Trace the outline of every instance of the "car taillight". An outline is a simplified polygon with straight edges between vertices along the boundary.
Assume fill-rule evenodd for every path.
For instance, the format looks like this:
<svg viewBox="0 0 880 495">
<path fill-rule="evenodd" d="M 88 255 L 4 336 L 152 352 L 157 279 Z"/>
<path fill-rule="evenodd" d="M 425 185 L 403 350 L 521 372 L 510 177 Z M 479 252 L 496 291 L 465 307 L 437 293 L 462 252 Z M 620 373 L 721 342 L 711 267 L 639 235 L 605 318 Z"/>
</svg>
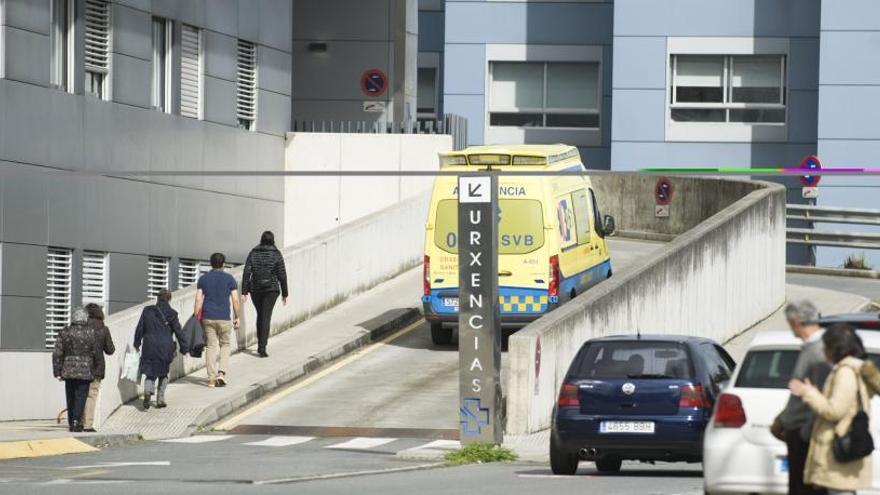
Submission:
<svg viewBox="0 0 880 495">
<path fill-rule="evenodd" d="M 714 416 L 715 426 L 729 428 L 741 428 L 746 422 L 746 415 L 742 405 L 741 399 L 736 395 L 728 393 L 722 393 L 717 400 Z"/>
<path fill-rule="evenodd" d="M 701 385 L 692 385 L 688 384 L 680 387 L 680 391 L 679 408 L 708 408 L 710 405 L 708 400 Z"/>
<path fill-rule="evenodd" d="M 549 261 L 550 267 L 549 276 L 550 280 L 548 290 L 548 296 L 558 296 L 559 288 L 560 271 L 559 270 L 559 259 L 557 255 L 553 255 L 555 256 L 551 256 Z"/>
<path fill-rule="evenodd" d="M 575 384 L 565 383 L 562 387 L 560 391 L 558 403 L 558 407 L 580 407 L 579 393 L 579 389 Z"/>
<path fill-rule="evenodd" d="M 424 256 L 423 271 L 423 296 L 431 296 L 430 271 L 430 257 L 426 255 Z"/>
</svg>

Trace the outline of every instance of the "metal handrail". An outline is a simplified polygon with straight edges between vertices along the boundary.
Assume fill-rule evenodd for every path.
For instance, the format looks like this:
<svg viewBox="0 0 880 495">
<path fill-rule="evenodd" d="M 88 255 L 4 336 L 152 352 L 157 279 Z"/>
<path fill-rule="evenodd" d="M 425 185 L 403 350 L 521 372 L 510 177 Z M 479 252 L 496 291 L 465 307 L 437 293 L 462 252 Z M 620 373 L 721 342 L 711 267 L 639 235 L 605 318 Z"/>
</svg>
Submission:
<svg viewBox="0 0 880 495">
<path fill-rule="evenodd" d="M 787 205 L 787 211 L 786 218 L 792 220 L 796 220 L 827 223 L 833 223 L 867 225 L 880 225 L 880 210 L 870 209 L 833 207 L 802 205 Z"/>
<path fill-rule="evenodd" d="M 860 225 L 873 225 L 880 226 L 880 210 L 872 209 L 801 205 L 786 205 L 786 219 L 807 222 L 809 227 L 790 227 L 786 228 L 787 242 L 792 243 L 816 246 L 841 247 L 864 249 L 880 249 L 880 234 L 859 232 L 824 231 L 813 228 L 813 223 L 826 223 Z"/>
</svg>

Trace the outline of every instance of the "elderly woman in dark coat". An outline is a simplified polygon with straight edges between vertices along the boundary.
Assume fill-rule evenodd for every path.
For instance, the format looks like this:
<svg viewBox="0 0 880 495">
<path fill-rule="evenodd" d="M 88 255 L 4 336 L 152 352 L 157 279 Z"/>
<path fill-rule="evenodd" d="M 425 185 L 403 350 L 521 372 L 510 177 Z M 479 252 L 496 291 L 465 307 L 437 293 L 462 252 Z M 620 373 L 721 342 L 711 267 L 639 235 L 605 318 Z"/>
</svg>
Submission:
<svg viewBox="0 0 880 495">
<path fill-rule="evenodd" d="M 94 328 L 88 324 L 88 314 L 83 308 L 79 307 L 73 311 L 71 324 L 61 330 L 57 337 L 52 357 L 54 376 L 65 382 L 69 428 L 71 432 L 83 432 L 82 418 L 90 384 L 94 377 L 94 369 L 96 358 L 97 348 Z"/>
<path fill-rule="evenodd" d="M 156 407 L 163 408 L 167 406 L 165 399 L 165 390 L 167 386 L 170 365 L 174 358 L 177 348 L 174 339 L 175 335 L 183 353 L 187 353 L 187 344 L 180 325 L 177 312 L 168 304 L 171 299 L 171 292 L 163 288 L 158 292 L 156 305 L 146 307 L 143 311 L 135 332 L 134 347 L 141 351 L 140 372 L 145 375 L 143 406 L 145 410 L 149 409 L 151 397 L 154 391 L 157 395 Z"/>
</svg>

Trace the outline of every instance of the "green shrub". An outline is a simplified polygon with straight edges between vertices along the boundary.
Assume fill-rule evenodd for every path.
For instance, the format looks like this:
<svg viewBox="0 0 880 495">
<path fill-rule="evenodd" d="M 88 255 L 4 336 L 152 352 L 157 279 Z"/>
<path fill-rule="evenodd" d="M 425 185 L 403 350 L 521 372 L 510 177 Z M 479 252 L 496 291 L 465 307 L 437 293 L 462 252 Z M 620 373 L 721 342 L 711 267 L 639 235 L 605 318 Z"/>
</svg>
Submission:
<svg viewBox="0 0 880 495">
<path fill-rule="evenodd" d="M 470 444 L 445 455 L 446 461 L 453 465 L 457 465 L 502 462 L 512 462 L 516 460 L 517 456 L 512 450 L 490 444 Z"/>
<path fill-rule="evenodd" d="M 852 254 L 847 256 L 844 263 L 844 268 L 851 269 L 866 270 L 870 270 L 873 268 L 867 262 L 865 254 L 861 253 L 862 254 Z"/>
</svg>

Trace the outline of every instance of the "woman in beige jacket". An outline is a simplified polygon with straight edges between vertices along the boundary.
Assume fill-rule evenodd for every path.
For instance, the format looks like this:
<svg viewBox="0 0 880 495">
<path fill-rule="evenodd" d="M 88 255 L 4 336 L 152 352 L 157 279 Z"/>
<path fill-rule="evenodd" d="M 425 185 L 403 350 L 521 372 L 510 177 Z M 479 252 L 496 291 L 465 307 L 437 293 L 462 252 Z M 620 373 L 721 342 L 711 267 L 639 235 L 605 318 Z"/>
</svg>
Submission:
<svg viewBox="0 0 880 495">
<path fill-rule="evenodd" d="M 826 357 L 834 366 L 821 392 L 808 381 L 791 380 L 790 387 L 792 394 L 802 397 L 804 401 L 816 414 L 811 437 L 804 477 L 807 484 L 828 489 L 830 494 L 853 493 L 858 489 L 871 487 L 871 475 L 872 465 L 871 456 L 855 461 L 842 463 L 836 461 L 833 454 L 833 442 L 836 436 L 844 436 L 849 430 L 852 420 L 858 411 L 859 397 L 865 411 L 870 414 L 870 397 L 859 372 L 863 363 L 864 350 L 853 328 L 847 325 L 833 325 L 823 335 Z"/>
</svg>

